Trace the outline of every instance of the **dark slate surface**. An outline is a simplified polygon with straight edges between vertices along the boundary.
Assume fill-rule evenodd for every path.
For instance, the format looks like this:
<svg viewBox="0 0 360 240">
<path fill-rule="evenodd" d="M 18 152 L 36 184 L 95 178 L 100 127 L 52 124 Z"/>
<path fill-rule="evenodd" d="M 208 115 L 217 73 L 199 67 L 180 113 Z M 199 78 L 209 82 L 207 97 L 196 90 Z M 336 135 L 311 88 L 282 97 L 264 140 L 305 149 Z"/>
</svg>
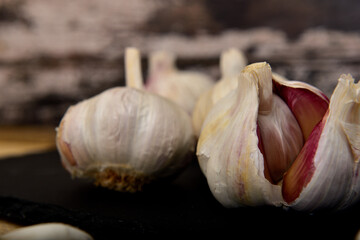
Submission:
<svg viewBox="0 0 360 240">
<path fill-rule="evenodd" d="M 42 154 L 32 155 L 0 161 L 0 218 L 7 219 L 24 225 L 46 222 L 64 222 L 78 227 L 88 232 L 97 239 L 119 239 L 125 235 L 135 236 L 162 235 L 166 236 L 179 235 L 189 236 L 198 233 L 208 236 L 219 234 L 226 236 L 232 235 L 243 239 L 243 236 L 252 236 L 251 239 L 262 238 L 293 239 L 297 238 L 316 239 L 354 239 L 356 233 L 360 228 L 360 223 L 357 219 L 360 213 L 360 208 L 359 204 L 345 211 L 334 213 L 327 213 L 305 214 L 273 207 L 227 209 L 223 207 L 214 199 L 200 170 L 195 160 L 185 171 L 174 179 L 150 185 L 142 192 L 133 194 L 116 192 L 93 186 L 91 182 L 72 178 L 62 167 L 57 152 Z"/>
</svg>

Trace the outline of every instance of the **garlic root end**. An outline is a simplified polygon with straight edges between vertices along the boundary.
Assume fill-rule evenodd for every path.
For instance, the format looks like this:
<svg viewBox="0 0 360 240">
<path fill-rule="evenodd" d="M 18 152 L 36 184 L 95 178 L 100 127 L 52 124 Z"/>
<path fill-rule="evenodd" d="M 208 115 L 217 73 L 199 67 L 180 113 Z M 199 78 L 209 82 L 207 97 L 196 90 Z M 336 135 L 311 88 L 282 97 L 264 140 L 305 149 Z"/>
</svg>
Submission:
<svg viewBox="0 0 360 240">
<path fill-rule="evenodd" d="M 118 191 L 125 192 L 137 192 L 142 190 L 144 185 L 150 183 L 151 181 L 150 177 L 148 177 L 141 173 L 134 172 L 118 173 L 111 169 L 106 169 L 96 173 L 95 176 L 95 185 Z"/>
</svg>

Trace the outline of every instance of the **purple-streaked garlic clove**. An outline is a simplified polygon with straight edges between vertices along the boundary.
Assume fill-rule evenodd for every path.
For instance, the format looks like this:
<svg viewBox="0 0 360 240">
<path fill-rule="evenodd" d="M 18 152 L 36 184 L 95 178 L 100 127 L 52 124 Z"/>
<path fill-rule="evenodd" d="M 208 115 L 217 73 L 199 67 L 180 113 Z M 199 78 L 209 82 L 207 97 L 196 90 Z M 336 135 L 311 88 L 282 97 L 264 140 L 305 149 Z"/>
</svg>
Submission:
<svg viewBox="0 0 360 240">
<path fill-rule="evenodd" d="M 237 80 L 238 76 L 241 71 L 247 64 L 247 60 L 244 54 L 239 50 L 234 48 L 230 48 L 222 52 L 220 58 L 220 63 L 221 77 L 212 88 L 202 94 L 197 101 L 192 114 L 192 119 L 195 133 L 198 137 L 200 134 L 202 125 L 208 113 L 213 106 L 217 102 L 225 96 L 231 91 L 237 88 Z"/>
<path fill-rule="evenodd" d="M 360 200 L 360 180 L 359 176 L 360 144 L 360 83 L 355 84 L 353 78 L 349 75 L 342 75 L 331 97 L 328 110 L 322 119 L 313 130 L 307 140 L 302 150 L 291 167 L 286 173 L 283 180 L 282 192 L 286 204 L 298 210 L 312 211 L 316 209 L 329 208 L 345 208 Z"/>
<path fill-rule="evenodd" d="M 300 125 L 304 136 L 304 140 L 306 140 L 315 126 L 320 120 L 324 115 L 328 108 L 329 102 L 327 96 L 318 89 L 306 83 L 297 81 L 289 81 L 277 74 L 273 72 L 273 80 L 274 92 L 278 95 L 283 99 L 294 114 Z"/>
<path fill-rule="evenodd" d="M 116 87 L 107 90 L 94 97 L 80 102 L 70 107 L 63 117 L 57 130 L 56 140 L 62 163 L 67 170 L 75 177 L 87 177 L 95 180 L 95 184 L 115 190 L 135 192 L 142 189 L 143 185 L 160 178 L 167 177 L 180 171 L 191 159 L 190 154 L 194 153 L 195 141 L 190 117 L 183 109 L 174 103 L 160 96 L 130 87 Z M 129 47 L 126 51 L 126 81 L 128 86 L 140 86 L 142 83 L 140 63 L 140 53 L 135 49 Z"/>
</svg>

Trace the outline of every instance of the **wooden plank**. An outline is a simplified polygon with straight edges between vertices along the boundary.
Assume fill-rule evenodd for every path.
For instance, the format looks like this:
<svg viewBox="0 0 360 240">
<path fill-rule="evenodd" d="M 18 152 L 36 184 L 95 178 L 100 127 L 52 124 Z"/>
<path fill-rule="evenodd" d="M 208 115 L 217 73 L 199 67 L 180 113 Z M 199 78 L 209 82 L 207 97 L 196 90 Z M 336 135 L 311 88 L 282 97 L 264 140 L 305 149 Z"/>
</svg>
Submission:
<svg viewBox="0 0 360 240">
<path fill-rule="evenodd" d="M 7 221 L 7 220 L 0 219 L 0 236 L 11 231 L 19 228 L 23 226 L 21 225 Z"/>
<path fill-rule="evenodd" d="M 28 125 L 26 126 L 0 126 L 0 159 L 3 158 L 18 156 L 32 153 L 36 153 L 54 150 L 56 148 L 55 143 L 55 128 L 51 126 L 44 126 L 38 125 L 32 126 Z"/>
</svg>

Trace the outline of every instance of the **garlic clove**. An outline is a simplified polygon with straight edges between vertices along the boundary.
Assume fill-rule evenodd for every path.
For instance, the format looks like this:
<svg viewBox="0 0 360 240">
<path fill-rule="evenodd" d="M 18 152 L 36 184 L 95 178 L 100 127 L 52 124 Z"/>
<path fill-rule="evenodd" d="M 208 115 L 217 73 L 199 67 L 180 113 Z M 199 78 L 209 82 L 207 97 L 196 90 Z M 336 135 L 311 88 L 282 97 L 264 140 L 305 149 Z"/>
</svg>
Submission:
<svg viewBox="0 0 360 240">
<path fill-rule="evenodd" d="M 265 113 L 271 112 L 271 104 L 269 107 L 266 101 L 272 98 L 272 94 L 268 95 L 268 89 L 259 87 L 259 78 L 265 77 L 271 83 L 271 71 L 267 64 L 261 63 L 246 68 L 241 72 L 238 87 L 217 103 L 216 103 L 207 116 L 204 122 L 197 146 L 197 154 L 200 166 L 207 179 L 210 188 L 216 199 L 226 207 L 268 205 L 279 205 L 282 200 L 280 191 L 281 187 L 270 182 L 266 177 L 266 162 L 261 151 L 261 141 L 259 141 L 258 118 L 258 114 L 261 105 Z M 262 86 L 268 86 L 268 83 L 261 83 Z"/>
<path fill-rule="evenodd" d="M 149 72 L 145 88 L 150 92 L 157 94 L 173 101 L 186 110 L 191 115 L 196 102 L 200 95 L 212 87 L 214 81 L 207 75 L 198 71 L 182 70 L 178 70 L 175 65 L 175 56 L 171 53 L 164 51 L 155 51 L 150 54 Z"/>
<path fill-rule="evenodd" d="M 260 63 L 255 63 L 245 67 L 241 74 L 245 77 L 257 82 L 258 87 L 259 99 L 259 105 L 257 122 L 259 131 L 258 138 L 263 144 L 263 154 L 271 177 L 270 181 L 277 182 L 281 180 L 284 172 L 289 168 L 291 164 L 295 159 L 303 144 L 303 138 L 301 129 L 296 119 L 284 101 L 279 97 L 273 93 L 272 76 L 270 65 L 264 62 Z"/>
<path fill-rule="evenodd" d="M 354 84 L 354 81 L 350 75 L 342 75 L 331 97 L 329 108 L 322 120 L 315 128 L 310 135 L 301 152 L 291 167 L 284 176 L 282 191 L 285 200 L 288 205 L 295 209 L 306 211 L 312 211 L 316 209 L 329 208 L 344 208 L 349 206 L 359 200 L 360 182 L 358 176 L 359 172 L 360 126 L 360 83 Z"/>
<path fill-rule="evenodd" d="M 64 116 L 57 131 L 56 141 L 63 165 L 73 176 L 95 179 L 95 184 L 115 190 L 135 192 L 142 189 L 143 185 L 157 179 L 169 176 L 179 171 L 192 159 L 188 156 L 194 152 L 195 141 L 190 117 L 184 110 L 174 103 L 162 97 L 144 91 L 129 87 L 116 87 L 106 90 L 98 95 L 70 107 Z M 126 83 L 132 86 L 141 86 L 140 61 L 138 51 L 134 49 L 126 49 L 126 75 L 131 80 Z"/>
<path fill-rule="evenodd" d="M 276 183 L 282 179 L 284 173 L 291 165 L 300 151 L 303 145 L 303 137 L 301 129 L 296 119 L 290 110 L 281 98 L 273 94 L 273 104 L 271 112 L 268 114 L 258 114 L 258 124 L 260 132 L 259 137 L 263 147 L 262 153 L 264 156 L 269 172 L 271 178 L 269 180 Z"/>
<path fill-rule="evenodd" d="M 329 101 L 325 94 L 324 94 L 318 89 L 310 85 L 303 82 L 295 81 L 289 81 L 277 74 L 273 72 L 273 80 L 275 92 L 283 99 L 291 110 L 298 121 L 303 133 L 305 141 L 306 140 L 317 123 L 319 123 L 324 115 L 328 108 Z"/>
<path fill-rule="evenodd" d="M 196 136 L 199 136 L 201 131 L 202 125 L 206 117 L 210 110 L 214 105 L 217 102 L 237 87 L 237 77 L 233 77 L 232 79 L 221 80 L 216 83 L 215 86 L 204 93 L 199 97 L 195 105 L 192 115 L 192 120 Z"/>
<path fill-rule="evenodd" d="M 1 236 L 0 237 L 1 240 L 49 240 L 49 239 L 54 240 L 65 240 L 63 239 L 72 240 L 93 240 L 93 238 L 87 233 L 77 228 L 67 224 L 59 223 L 44 223 L 42 224 L 38 224 L 20 228 L 12 231 Z"/>
<path fill-rule="evenodd" d="M 238 75 L 242 69 L 246 66 L 247 60 L 244 54 L 236 48 L 231 48 L 227 50 L 222 52 L 220 58 L 221 79 L 210 89 L 204 93 L 200 96 L 196 103 L 192 115 L 192 119 L 195 133 L 198 137 L 200 134 L 201 128 L 204 121 L 208 113 L 213 106 L 217 102 L 224 97 L 231 91 L 237 88 Z"/>
</svg>

